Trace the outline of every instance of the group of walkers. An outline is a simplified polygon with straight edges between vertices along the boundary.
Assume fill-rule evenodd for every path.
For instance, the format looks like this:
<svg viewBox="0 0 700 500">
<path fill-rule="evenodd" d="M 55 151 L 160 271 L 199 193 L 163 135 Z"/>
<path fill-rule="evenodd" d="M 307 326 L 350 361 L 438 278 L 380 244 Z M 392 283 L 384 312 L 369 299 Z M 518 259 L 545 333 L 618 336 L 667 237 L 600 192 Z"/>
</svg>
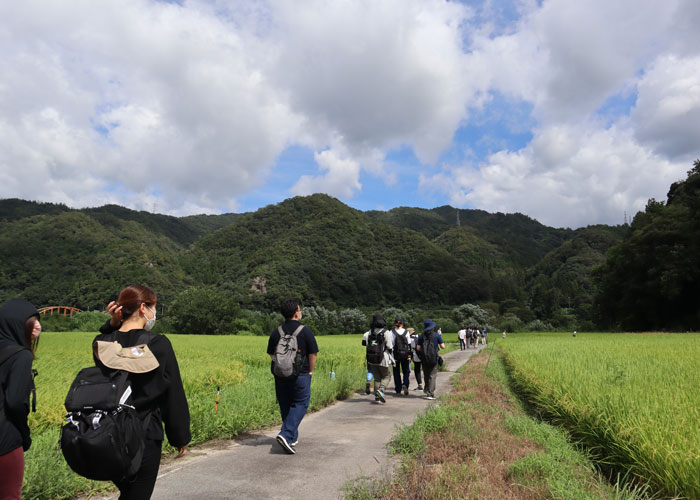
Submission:
<svg viewBox="0 0 700 500">
<path fill-rule="evenodd" d="M 176 458 L 185 456 L 191 439 L 189 407 L 176 357 L 168 337 L 150 332 L 156 321 L 157 294 L 145 286 L 131 285 L 123 289 L 116 300 L 109 303 L 106 311 L 109 317 L 92 343 L 94 366 L 83 369 L 78 373 L 66 399 L 67 421 L 62 430 L 61 447 L 67 462 L 76 472 L 92 479 L 110 480 L 119 488 L 121 500 L 150 499 L 159 470 L 164 437 L 178 452 Z M 31 446 L 28 418 L 36 373 L 32 365 L 42 328 L 38 311 L 29 301 L 14 298 L 0 307 L 0 470 L 0 500 L 20 500 L 24 469 L 24 454 Z M 422 335 L 405 328 L 402 317 L 396 317 L 390 330 L 381 314 L 375 314 L 362 342 L 366 347 L 368 376 L 367 391 L 373 378 L 375 402 L 385 404 L 385 392 L 393 375 L 396 394 L 408 395 L 412 361 L 417 383 L 415 390 L 423 390 L 427 399 L 434 399 L 440 358 L 438 352 L 445 344 L 435 322 L 429 319 L 424 322 Z M 276 441 L 287 454 L 295 454 L 299 438 L 298 428 L 308 409 L 311 393 L 311 381 L 319 350 L 312 330 L 300 322 L 303 316 L 299 299 L 287 299 L 279 306 L 285 322 L 270 334 L 267 346 L 282 422 Z M 77 402 L 88 395 L 103 401 L 116 395 L 117 405 L 104 409 Z M 106 394 L 107 387 L 123 388 L 123 392 Z M 106 451 L 100 448 L 105 439 L 112 448 Z M 115 445 L 114 432 L 123 437 Z M 127 460 L 113 460 L 121 452 Z M 90 443 L 81 448 L 82 438 Z M 35 394 L 31 406 L 35 410 Z M 115 451 L 114 446 L 127 448 Z"/>
<path fill-rule="evenodd" d="M 487 332 L 486 328 L 480 329 L 476 327 L 472 328 L 465 328 L 458 330 L 458 335 L 460 346 L 460 350 L 465 350 L 472 347 L 476 349 L 480 341 L 485 346 L 487 342 Z"/>
<path fill-rule="evenodd" d="M 418 335 L 412 328 L 405 329 L 403 317 L 397 316 L 394 321 L 394 327 L 389 330 L 382 315 L 374 314 L 369 330 L 363 335 L 362 345 L 366 346 L 367 374 L 366 393 L 370 394 L 371 381 L 374 380 L 374 390 L 375 403 L 380 404 L 386 403 L 385 393 L 393 375 L 395 393 L 408 396 L 411 370 L 409 364 L 413 361 L 417 387 L 413 390 L 423 390 L 426 398 L 431 400 L 435 399 L 436 378 L 441 360 L 438 350 L 446 348 L 440 330 L 435 331 L 436 323 L 430 319 L 425 320 L 422 334 Z M 422 386 L 422 378 L 426 380 Z"/>
</svg>

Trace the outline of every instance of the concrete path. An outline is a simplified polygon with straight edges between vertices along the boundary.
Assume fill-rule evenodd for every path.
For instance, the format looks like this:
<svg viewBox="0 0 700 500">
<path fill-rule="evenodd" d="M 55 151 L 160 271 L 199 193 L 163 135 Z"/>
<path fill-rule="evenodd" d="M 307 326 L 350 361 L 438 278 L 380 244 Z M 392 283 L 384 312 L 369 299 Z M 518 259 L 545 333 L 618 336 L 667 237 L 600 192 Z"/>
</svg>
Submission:
<svg viewBox="0 0 700 500">
<path fill-rule="evenodd" d="M 233 441 L 225 441 L 217 447 L 205 446 L 195 448 L 189 457 L 175 461 L 163 466 L 152 498 L 157 500 L 186 499 L 208 500 L 213 499 L 278 500 L 296 499 L 313 500 L 335 500 L 341 497 L 341 489 L 348 479 L 377 474 L 381 471 L 388 471 L 394 465 L 386 447 L 398 424 L 410 424 L 416 415 L 435 402 L 424 399 L 422 391 L 414 391 L 415 382 L 408 397 L 388 394 L 386 405 L 375 405 L 373 395 L 357 395 L 312 414 L 307 414 L 301 424 L 296 455 L 286 455 L 275 440 L 279 428 L 253 434 Z M 443 356 L 450 372 L 441 372 L 437 379 L 437 396 L 449 392 L 449 379 L 454 371 L 462 365 L 477 351 L 471 349 L 464 351 L 454 351 Z"/>
</svg>

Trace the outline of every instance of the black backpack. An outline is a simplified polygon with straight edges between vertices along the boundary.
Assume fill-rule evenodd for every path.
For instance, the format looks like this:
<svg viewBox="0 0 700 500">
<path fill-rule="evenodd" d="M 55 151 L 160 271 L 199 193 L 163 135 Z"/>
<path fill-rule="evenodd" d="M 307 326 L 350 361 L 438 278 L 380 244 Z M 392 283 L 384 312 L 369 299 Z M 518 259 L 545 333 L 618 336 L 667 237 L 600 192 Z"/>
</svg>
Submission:
<svg viewBox="0 0 700 500">
<path fill-rule="evenodd" d="M 438 355 L 437 348 L 433 340 L 434 333 L 424 333 L 423 335 L 422 354 L 422 361 L 425 366 L 432 367 L 438 364 Z"/>
<path fill-rule="evenodd" d="M 384 358 L 385 344 L 385 329 L 377 330 L 372 329 L 367 339 L 366 354 L 367 362 L 373 364 L 377 365 L 381 364 Z"/>
<path fill-rule="evenodd" d="M 73 471 L 82 476 L 94 480 L 125 481 L 133 479 L 141 466 L 144 450 L 145 428 L 150 419 L 150 413 L 143 422 L 139 417 L 132 403 L 132 391 L 128 371 L 93 366 L 81 370 L 73 381 L 65 401 L 67 423 L 62 427 L 60 441 L 61 450 L 67 463 Z M 149 333 L 140 335 L 137 345 L 145 343 L 156 335 Z"/>
<path fill-rule="evenodd" d="M 408 360 L 411 354 L 411 348 L 410 344 L 405 335 L 401 335 L 396 332 L 396 330 L 391 330 L 394 334 L 394 351 L 393 349 L 394 358 L 399 361 Z"/>
</svg>

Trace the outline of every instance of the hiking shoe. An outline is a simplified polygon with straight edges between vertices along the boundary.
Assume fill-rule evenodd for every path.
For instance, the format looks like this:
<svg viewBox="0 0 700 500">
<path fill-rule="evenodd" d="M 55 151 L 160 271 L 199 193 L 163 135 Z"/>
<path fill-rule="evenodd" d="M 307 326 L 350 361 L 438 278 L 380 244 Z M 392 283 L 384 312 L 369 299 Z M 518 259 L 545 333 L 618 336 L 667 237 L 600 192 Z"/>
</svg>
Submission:
<svg viewBox="0 0 700 500">
<path fill-rule="evenodd" d="M 386 402 L 383 391 L 378 390 L 376 391 L 375 392 L 375 400 L 379 399 L 378 400 L 382 403 L 384 403 Z"/>
<path fill-rule="evenodd" d="M 408 386 L 404 385 L 403 388 L 403 394 L 407 396 L 409 393 L 409 391 Z"/>
<path fill-rule="evenodd" d="M 277 441 L 284 450 L 289 454 L 295 454 L 296 450 L 292 447 L 282 435 L 277 435 L 276 439 Z"/>
<path fill-rule="evenodd" d="M 368 396 L 369 395 L 371 391 L 370 390 L 370 382 L 367 382 L 366 385 L 365 392 Z"/>
<path fill-rule="evenodd" d="M 423 390 L 423 386 L 422 385 L 418 385 L 414 390 L 418 390 L 422 391 Z"/>
</svg>

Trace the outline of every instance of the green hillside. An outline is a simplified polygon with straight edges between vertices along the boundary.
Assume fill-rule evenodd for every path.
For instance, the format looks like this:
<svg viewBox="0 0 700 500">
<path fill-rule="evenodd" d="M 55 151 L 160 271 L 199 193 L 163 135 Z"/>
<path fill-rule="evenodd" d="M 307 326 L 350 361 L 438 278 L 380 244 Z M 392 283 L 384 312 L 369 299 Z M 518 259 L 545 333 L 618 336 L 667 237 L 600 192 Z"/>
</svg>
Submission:
<svg viewBox="0 0 700 500">
<path fill-rule="evenodd" d="M 283 295 L 299 295 L 312 304 L 353 306 L 358 305 L 397 305 L 417 303 L 453 304 L 487 298 L 476 284 L 485 279 L 485 273 L 476 267 L 467 265 L 437 246 L 415 231 L 408 231 L 377 222 L 331 197 L 319 194 L 307 197 L 297 197 L 240 217 L 232 224 L 198 241 L 186 257 L 186 269 L 198 281 L 219 287 L 245 291 L 255 299 L 255 293 L 248 293 L 255 277 L 264 279 L 267 292 L 260 301 L 272 304 Z"/>
<path fill-rule="evenodd" d="M 305 304 L 330 308 L 433 308 L 444 312 L 461 303 L 479 303 L 497 315 L 506 315 L 513 326 L 539 319 L 561 327 L 597 320 L 592 298 L 596 291 L 591 269 L 604 263 L 607 249 L 621 240 L 624 228 L 601 226 L 577 230 L 549 228 L 522 214 L 492 214 L 479 210 L 459 210 L 446 206 L 430 210 L 403 206 L 386 212 L 356 210 L 331 197 L 319 195 L 292 198 L 250 213 L 177 217 L 132 210 L 116 205 L 74 210 L 63 205 L 10 199 L 0 201 L 0 300 L 23 296 L 38 305 L 71 305 L 86 309 L 103 308 L 107 300 L 127 283 L 143 283 L 154 288 L 165 306 L 191 287 L 201 290 L 182 297 L 187 302 L 194 293 L 207 294 L 208 298 L 227 297 L 244 310 L 272 311 L 283 296 L 300 296 Z"/>
</svg>

